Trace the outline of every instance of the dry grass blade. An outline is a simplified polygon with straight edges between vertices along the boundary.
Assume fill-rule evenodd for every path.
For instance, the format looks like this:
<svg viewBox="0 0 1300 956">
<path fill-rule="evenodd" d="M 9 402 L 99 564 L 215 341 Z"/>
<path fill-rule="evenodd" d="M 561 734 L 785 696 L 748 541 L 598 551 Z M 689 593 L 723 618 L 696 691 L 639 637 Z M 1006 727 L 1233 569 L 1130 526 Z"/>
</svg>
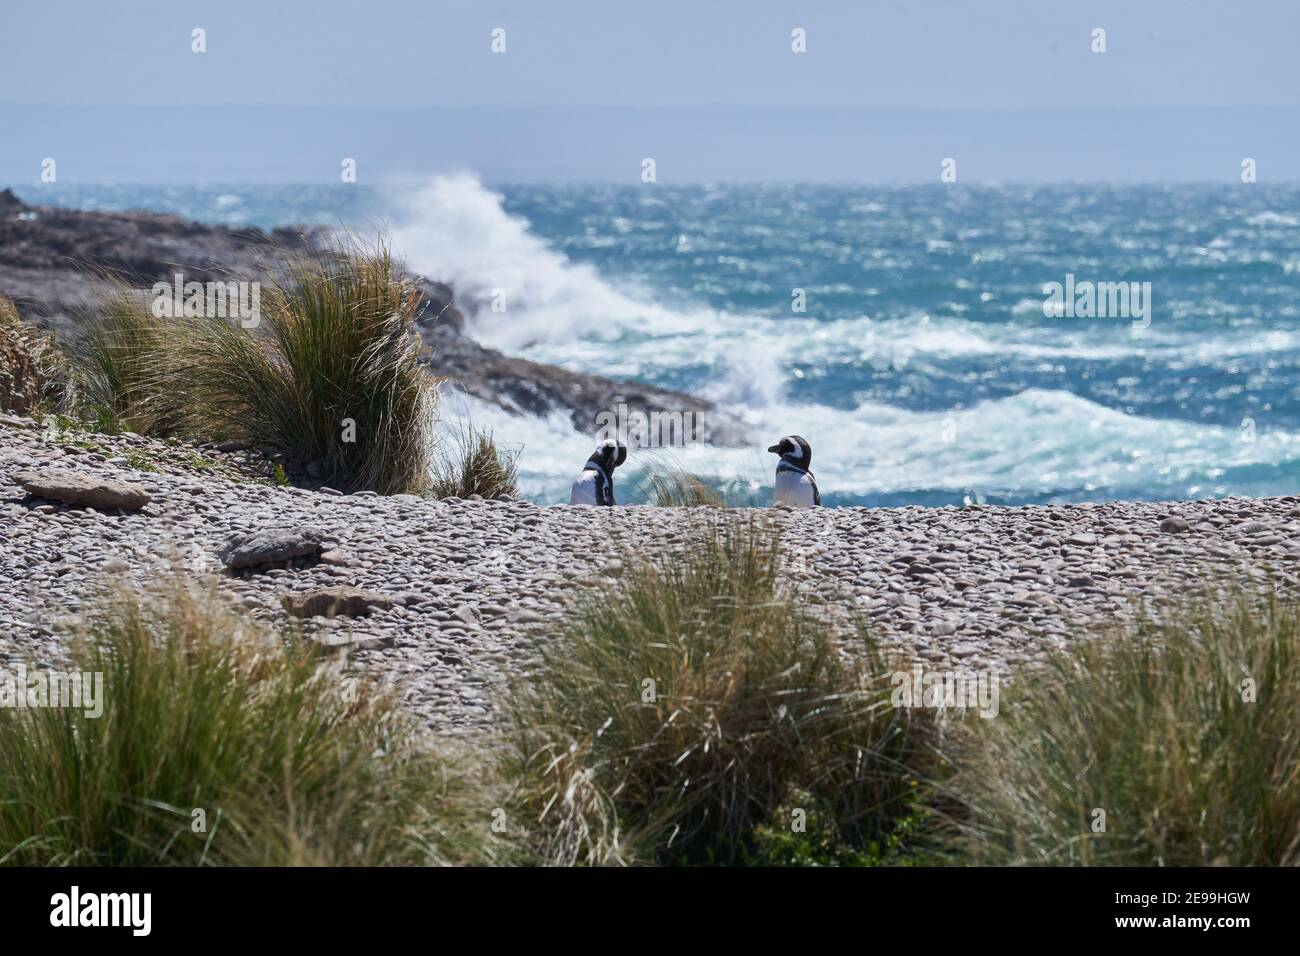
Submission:
<svg viewBox="0 0 1300 956">
<path fill-rule="evenodd" d="M 517 796 L 523 814 L 536 822 L 536 852 L 549 863 L 739 862 L 751 848 L 756 833 L 794 793 L 803 792 L 828 809 L 838 833 L 848 840 L 888 829 L 910 792 L 905 770 L 918 746 L 905 713 L 872 705 L 877 693 L 823 625 L 809 620 L 777 586 L 780 565 L 778 544 L 762 528 L 721 520 L 706 528 L 688 552 L 633 563 L 618 584 L 579 600 L 562 636 L 543 651 L 543 661 L 529 681 L 515 686 L 509 706 Z"/>
<path fill-rule="evenodd" d="M 699 477 L 679 468 L 651 471 L 643 478 L 646 496 L 651 504 L 661 507 L 724 507 L 724 497 Z"/>
<path fill-rule="evenodd" d="M 519 491 L 517 481 L 518 468 L 516 455 L 498 448 L 490 432 L 480 431 L 469 425 L 463 425 L 453 432 L 438 459 L 430 483 L 429 494 L 436 498 L 481 496 L 485 500 L 508 499 L 518 497 Z"/>
<path fill-rule="evenodd" d="M 291 464 L 312 470 L 340 490 L 370 490 L 382 493 L 423 492 L 428 480 L 436 386 L 419 360 L 419 343 L 411 328 L 420 297 L 384 245 L 368 251 L 352 243 L 285 266 L 283 280 L 262 290 L 258 320 L 250 325 L 218 318 L 154 318 L 147 306 L 124 293 L 111 299 L 90 321 L 75 353 L 87 405 L 99 419 L 148 435 L 178 435 L 208 441 L 235 440 L 283 453 Z"/>
<path fill-rule="evenodd" d="M 485 823 L 495 802 L 477 772 L 447 749 L 435 749 L 392 699 L 330 665 L 232 609 L 210 592 L 172 580 L 150 597 L 122 594 L 89 627 L 74 659 L 82 675 L 102 674 L 101 715 L 67 708 L 0 709 L 0 862 L 33 865 L 341 865 L 491 862 L 498 852 Z"/>
<path fill-rule="evenodd" d="M 962 768 L 953 789 L 973 810 L 960 853 L 977 861 L 997 863 L 1190 866 L 1201 865 L 1300 865 L 1300 615 L 1294 607 L 1242 599 L 1226 604 L 1208 603 L 1159 623 L 1144 622 L 1136 635 L 1110 634 L 1055 657 L 1047 671 L 1021 675 L 1008 716 L 979 724 L 959 755 Z"/>
</svg>

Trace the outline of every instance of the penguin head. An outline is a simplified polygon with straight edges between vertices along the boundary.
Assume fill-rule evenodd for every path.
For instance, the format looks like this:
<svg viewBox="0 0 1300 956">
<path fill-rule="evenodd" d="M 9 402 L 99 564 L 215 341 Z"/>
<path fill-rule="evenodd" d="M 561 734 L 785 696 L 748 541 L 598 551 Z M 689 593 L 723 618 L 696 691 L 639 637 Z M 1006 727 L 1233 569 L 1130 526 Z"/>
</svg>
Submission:
<svg viewBox="0 0 1300 956">
<path fill-rule="evenodd" d="M 606 439 L 592 454 L 589 460 L 594 461 L 602 467 L 607 474 L 612 473 L 615 468 L 623 464 L 626 460 L 628 452 L 627 446 L 613 439 Z"/>
<path fill-rule="evenodd" d="M 800 436 L 795 435 L 782 438 L 778 444 L 769 447 L 768 451 L 779 455 L 782 459 L 804 470 L 809 470 L 811 463 L 811 448 L 808 442 Z"/>
</svg>

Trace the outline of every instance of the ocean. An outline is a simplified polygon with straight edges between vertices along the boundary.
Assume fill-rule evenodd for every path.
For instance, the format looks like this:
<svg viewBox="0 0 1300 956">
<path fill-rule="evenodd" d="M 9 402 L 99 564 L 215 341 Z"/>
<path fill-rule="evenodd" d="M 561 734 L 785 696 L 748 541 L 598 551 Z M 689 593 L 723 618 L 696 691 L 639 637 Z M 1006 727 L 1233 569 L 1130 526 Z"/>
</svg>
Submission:
<svg viewBox="0 0 1300 956">
<path fill-rule="evenodd" d="M 508 353 L 584 371 L 634 379 L 705 395 L 753 423 L 754 447 L 736 449 L 701 446 L 634 452 L 619 483 L 633 499 L 645 467 L 679 466 L 706 477 L 736 502 L 767 500 L 775 460 L 764 449 L 788 433 L 808 438 L 825 505 L 1011 504 L 1294 494 L 1300 474 L 1300 185 L 809 186 L 486 185 L 467 173 L 399 186 L 41 186 L 15 190 L 25 201 L 91 208 L 164 210 L 208 222 L 271 227 L 300 221 L 345 226 L 364 236 L 383 229 L 414 271 L 451 282 L 470 312 L 475 337 Z M 560 501 L 594 443 L 564 416 L 519 419 L 481 402 L 448 395 L 446 417 L 465 416 L 519 455 L 522 489 L 538 502 Z M 1090 283 L 1112 283 L 1092 311 L 1047 300 L 1050 282 L 1078 292 Z"/>
</svg>

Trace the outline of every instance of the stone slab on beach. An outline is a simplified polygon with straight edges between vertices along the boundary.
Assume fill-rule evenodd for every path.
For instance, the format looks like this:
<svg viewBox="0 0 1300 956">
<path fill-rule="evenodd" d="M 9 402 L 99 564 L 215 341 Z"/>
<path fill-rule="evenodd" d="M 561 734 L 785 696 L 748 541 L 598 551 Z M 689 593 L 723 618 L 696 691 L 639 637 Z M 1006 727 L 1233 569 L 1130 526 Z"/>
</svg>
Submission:
<svg viewBox="0 0 1300 956">
<path fill-rule="evenodd" d="M 119 508 L 137 511 L 151 501 L 150 495 L 139 485 L 131 482 L 60 468 L 44 468 L 14 472 L 12 480 L 32 496 L 95 508 Z"/>
<path fill-rule="evenodd" d="M 237 535 L 218 553 L 222 563 L 233 571 L 291 561 L 292 559 L 320 554 L 325 536 L 314 528 L 296 527 L 261 529 L 246 535 Z"/>
<path fill-rule="evenodd" d="M 352 618 L 366 616 L 373 610 L 388 610 L 396 603 L 392 598 L 377 592 L 346 586 L 319 588 L 300 593 L 290 593 L 282 595 L 282 604 L 287 613 L 296 618 L 324 617 L 345 617 Z"/>
<path fill-rule="evenodd" d="M 185 471 L 173 449 L 137 438 L 93 436 L 103 450 L 90 453 L 28 429 L 0 428 L 0 661 L 56 660 L 67 650 L 54 622 L 93 609 L 106 583 L 149 585 L 169 566 L 211 581 L 255 617 L 278 623 L 296 622 L 321 648 L 339 648 L 379 680 L 400 685 L 405 702 L 430 725 L 447 730 L 491 724 L 494 693 L 509 676 L 531 666 L 540 643 L 553 640 L 567 600 L 618 573 L 624 556 L 687 549 L 713 509 L 543 507 L 524 502 L 433 502 L 404 497 L 334 495 Z M 811 611 L 835 623 L 857 613 L 886 647 L 913 661 L 1014 673 L 1059 647 L 1146 614 L 1191 606 L 1201 593 L 1237 589 L 1300 590 L 1300 497 L 1273 498 L 1007 507 L 771 510 L 732 513 L 765 518 L 782 535 L 786 578 Z M 35 505 L 11 477 L 16 472 L 68 467 L 73 461 L 80 475 L 139 484 L 154 500 L 142 514 Z M 214 558 L 233 538 L 246 543 L 268 529 L 306 529 L 317 546 L 340 552 L 341 560 L 264 564 L 258 573 L 222 574 Z M 346 586 L 392 599 L 363 617 L 289 618 L 281 595 Z M 136 471 L 126 449 L 159 464 L 156 472 Z"/>
</svg>

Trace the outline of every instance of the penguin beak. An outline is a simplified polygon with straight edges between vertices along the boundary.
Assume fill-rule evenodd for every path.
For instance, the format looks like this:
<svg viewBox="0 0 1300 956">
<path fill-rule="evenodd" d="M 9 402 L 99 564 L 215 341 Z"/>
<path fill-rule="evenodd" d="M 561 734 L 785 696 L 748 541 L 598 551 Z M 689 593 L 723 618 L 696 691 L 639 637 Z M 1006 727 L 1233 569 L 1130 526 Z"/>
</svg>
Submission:
<svg viewBox="0 0 1300 956">
<path fill-rule="evenodd" d="M 780 454 L 780 444 L 771 446 L 767 450 L 771 453 L 775 453 Z"/>
</svg>

